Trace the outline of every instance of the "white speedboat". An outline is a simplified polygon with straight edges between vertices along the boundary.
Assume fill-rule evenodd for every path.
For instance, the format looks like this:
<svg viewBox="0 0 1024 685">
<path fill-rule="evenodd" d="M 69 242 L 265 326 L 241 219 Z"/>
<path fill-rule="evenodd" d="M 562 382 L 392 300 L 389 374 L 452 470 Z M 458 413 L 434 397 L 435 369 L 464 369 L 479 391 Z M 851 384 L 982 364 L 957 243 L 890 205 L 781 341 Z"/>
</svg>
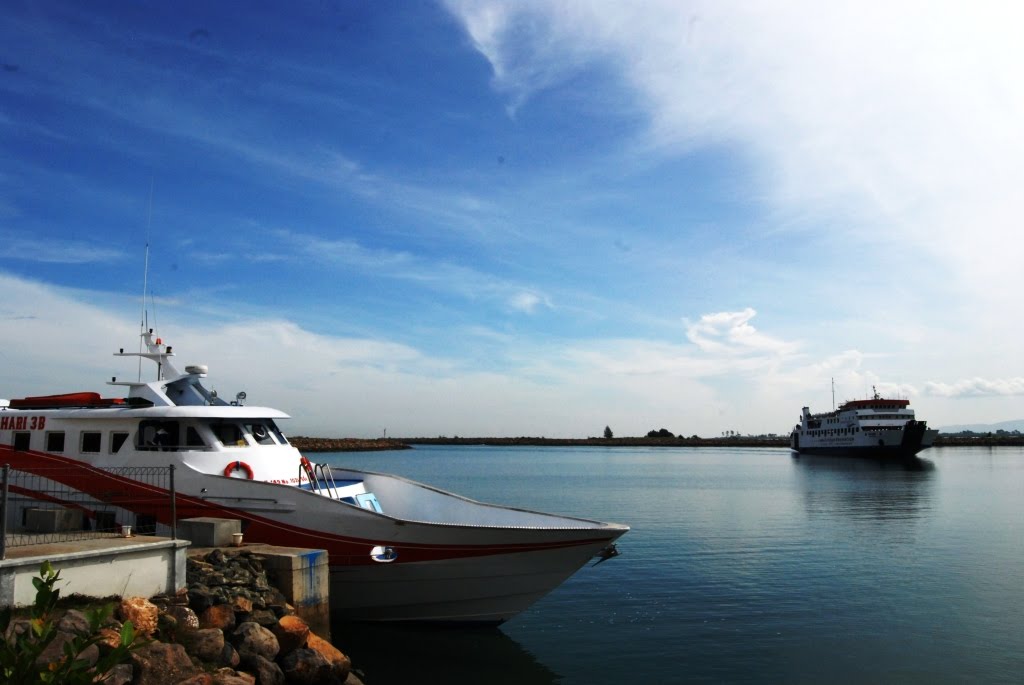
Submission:
<svg viewBox="0 0 1024 685">
<path fill-rule="evenodd" d="M 206 366 L 175 367 L 172 349 L 150 331 L 143 334 L 145 352 L 118 352 L 117 356 L 146 358 L 157 364 L 156 381 L 110 381 L 128 390 L 126 396 L 107 400 L 91 392 L 0 401 L 0 462 L 65 483 L 117 508 L 119 515 L 135 517 L 135 526 L 170 525 L 171 510 L 167 493 L 141 481 L 103 471 L 113 467 L 174 465 L 177 518 L 208 516 L 241 519 L 246 541 L 328 550 L 330 559 L 332 612 L 352 620 L 427 621 L 497 624 L 511 618 L 564 581 L 595 556 L 614 556 L 614 541 L 629 530 L 627 526 L 480 503 L 399 477 L 309 463 L 288 441 L 277 425 L 289 416 L 275 409 L 244 405 L 244 392 L 227 402 L 205 387 Z"/>
<path fill-rule="evenodd" d="M 927 428 L 927 422 L 916 420 L 914 410 L 909 408 L 909 400 L 883 398 L 875 391 L 870 399 L 845 401 L 836 411 L 812 414 L 808 407 L 803 407 L 800 421 L 791 432 L 791 449 L 799 453 L 895 458 L 908 458 L 931 446 L 939 431 Z"/>
</svg>

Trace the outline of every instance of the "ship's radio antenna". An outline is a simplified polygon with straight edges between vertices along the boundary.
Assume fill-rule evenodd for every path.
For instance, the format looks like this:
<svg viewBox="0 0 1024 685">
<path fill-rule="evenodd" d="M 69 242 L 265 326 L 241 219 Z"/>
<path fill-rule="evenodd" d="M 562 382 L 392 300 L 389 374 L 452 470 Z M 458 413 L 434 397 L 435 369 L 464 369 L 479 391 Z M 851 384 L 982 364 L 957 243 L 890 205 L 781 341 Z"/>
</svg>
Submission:
<svg viewBox="0 0 1024 685">
<path fill-rule="evenodd" d="M 146 330 L 147 311 L 146 306 L 146 297 L 148 286 L 148 269 L 150 245 L 150 239 L 154 182 L 151 176 L 151 187 L 149 197 L 146 231 L 146 239 L 144 257 L 144 274 L 142 300 L 142 310 L 140 318 L 139 358 L 138 361 L 138 382 L 141 382 L 142 368 L 143 337 Z"/>
<path fill-rule="evenodd" d="M 833 411 L 835 411 L 835 391 L 834 376 L 831 380 L 832 393 L 832 397 Z"/>
</svg>

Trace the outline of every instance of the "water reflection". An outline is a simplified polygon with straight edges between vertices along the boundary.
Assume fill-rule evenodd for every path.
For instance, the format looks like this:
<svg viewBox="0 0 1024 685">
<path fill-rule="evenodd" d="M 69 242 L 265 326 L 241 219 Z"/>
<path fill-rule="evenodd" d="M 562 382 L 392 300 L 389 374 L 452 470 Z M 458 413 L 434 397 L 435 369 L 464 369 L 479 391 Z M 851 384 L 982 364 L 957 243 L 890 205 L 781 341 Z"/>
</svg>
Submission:
<svg viewBox="0 0 1024 685">
<path fill-rule="evenodd" d="M 864 521 L 913 520 L 923 517 L 930 510 L 931 490 L 935 470 L 933 462 L 915 457 L 903 460 L 860 458 L 858 457 L 793 454 L 792 461 L 797 470 L 799 484 L 808 514 Z"/>
<path fill-rule="evenodd" d="M 900 459 L 881 457 L 856 457 L 824 454 L 816 455 L 799 454 L 791 452 L 792 461 L 809 469 L 815 469 L 839 471 L 932 471 L 935 467 L 931 461 L 916 456 Z"/>
<path fill-rule="evenodd" d="M 451 685 L 477 685 L 481 683 L 517 685 L 530 684 L 545 685 L 557 683 L 561 678 L 514 640 L 498 629 L 332 622 L 332 641 L 352 659 L 353 665 L 366 682 L 374 685 L 405 684 L 419 682 L 444 682 Z"/>
</svg>

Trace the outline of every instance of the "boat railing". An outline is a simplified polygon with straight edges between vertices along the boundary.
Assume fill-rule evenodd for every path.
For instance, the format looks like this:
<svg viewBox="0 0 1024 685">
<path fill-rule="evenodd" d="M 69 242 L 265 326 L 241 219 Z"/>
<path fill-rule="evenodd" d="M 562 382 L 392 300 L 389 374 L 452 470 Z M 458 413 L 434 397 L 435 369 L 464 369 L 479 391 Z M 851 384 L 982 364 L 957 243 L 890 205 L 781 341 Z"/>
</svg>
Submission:
<svg viewBox="0 0 1024 685">
<path fill-rule="evenodd" d="M 175 466 L 94 467 L 83 464 L 53 466 L 26 461 L 16 466 L 5 464 L 0 467 L 0 559 L 4 558 L 9 548 L 46 544 L 64 543 L 101 538 L 158 535 L 177 538 L 177 503 L 174 481 Z"/>
<path fill-rule="evenodd" d="M 306 475 L 309 482 L 310 490 L 331 498 L 332 499 L 339 499 L 339 490 L 329 464 L 323 463 L 311 464 L 312 468 L 307 468 L 306 464 L 300 464 L 300 481 L 302 475 Z"/>
<path fill-rule="evenodd" d="M 329 496 L 333 499 L 338 499 L 338 490 L 330 466 L 325 463 L 319 463 L 315 465 L 315 472 L 317 476 L 317 482 L 323 482 Z"/>
</svg>

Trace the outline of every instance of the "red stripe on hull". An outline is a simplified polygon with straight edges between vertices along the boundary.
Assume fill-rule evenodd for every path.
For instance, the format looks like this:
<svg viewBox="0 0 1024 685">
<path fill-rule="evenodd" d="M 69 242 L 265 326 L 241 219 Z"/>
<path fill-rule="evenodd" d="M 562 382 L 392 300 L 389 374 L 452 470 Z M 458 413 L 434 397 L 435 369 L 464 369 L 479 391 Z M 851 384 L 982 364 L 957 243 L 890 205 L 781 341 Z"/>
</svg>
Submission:
<svg viewBox="0 0 1024 685">
<path fill-rule="evenodd" d="M 485 544 L 425 544 L 353 537 L 293 525 L 191 496 L 178 493 L 176 497 L 177 518 L 211 517 L 240 519 L 247 540 L 281 546 L 323 549 L 328 551 L 331 566 L 367 566 L 376 563 L 369 556 L 371 548 L 380 545 L 392 546 L 399 555 L 394 564 L 401 564 L 560 549 L 592 545 L 602 541 L 609 543 L 619 536 L 615 532 L 606 536 L 548 542 Z M 171 522 L 169 490 L 117 475 L 68 457 L 35 451 L 15 451 L 9 446 L 0 446 L 0 455 L 13 467 L 78 489 L 103 502 L 139 514 L 155 517 L 158 522 L 169 526 Z M 326 500 L 337 506 L 350 505 Z"/>
</svg>

